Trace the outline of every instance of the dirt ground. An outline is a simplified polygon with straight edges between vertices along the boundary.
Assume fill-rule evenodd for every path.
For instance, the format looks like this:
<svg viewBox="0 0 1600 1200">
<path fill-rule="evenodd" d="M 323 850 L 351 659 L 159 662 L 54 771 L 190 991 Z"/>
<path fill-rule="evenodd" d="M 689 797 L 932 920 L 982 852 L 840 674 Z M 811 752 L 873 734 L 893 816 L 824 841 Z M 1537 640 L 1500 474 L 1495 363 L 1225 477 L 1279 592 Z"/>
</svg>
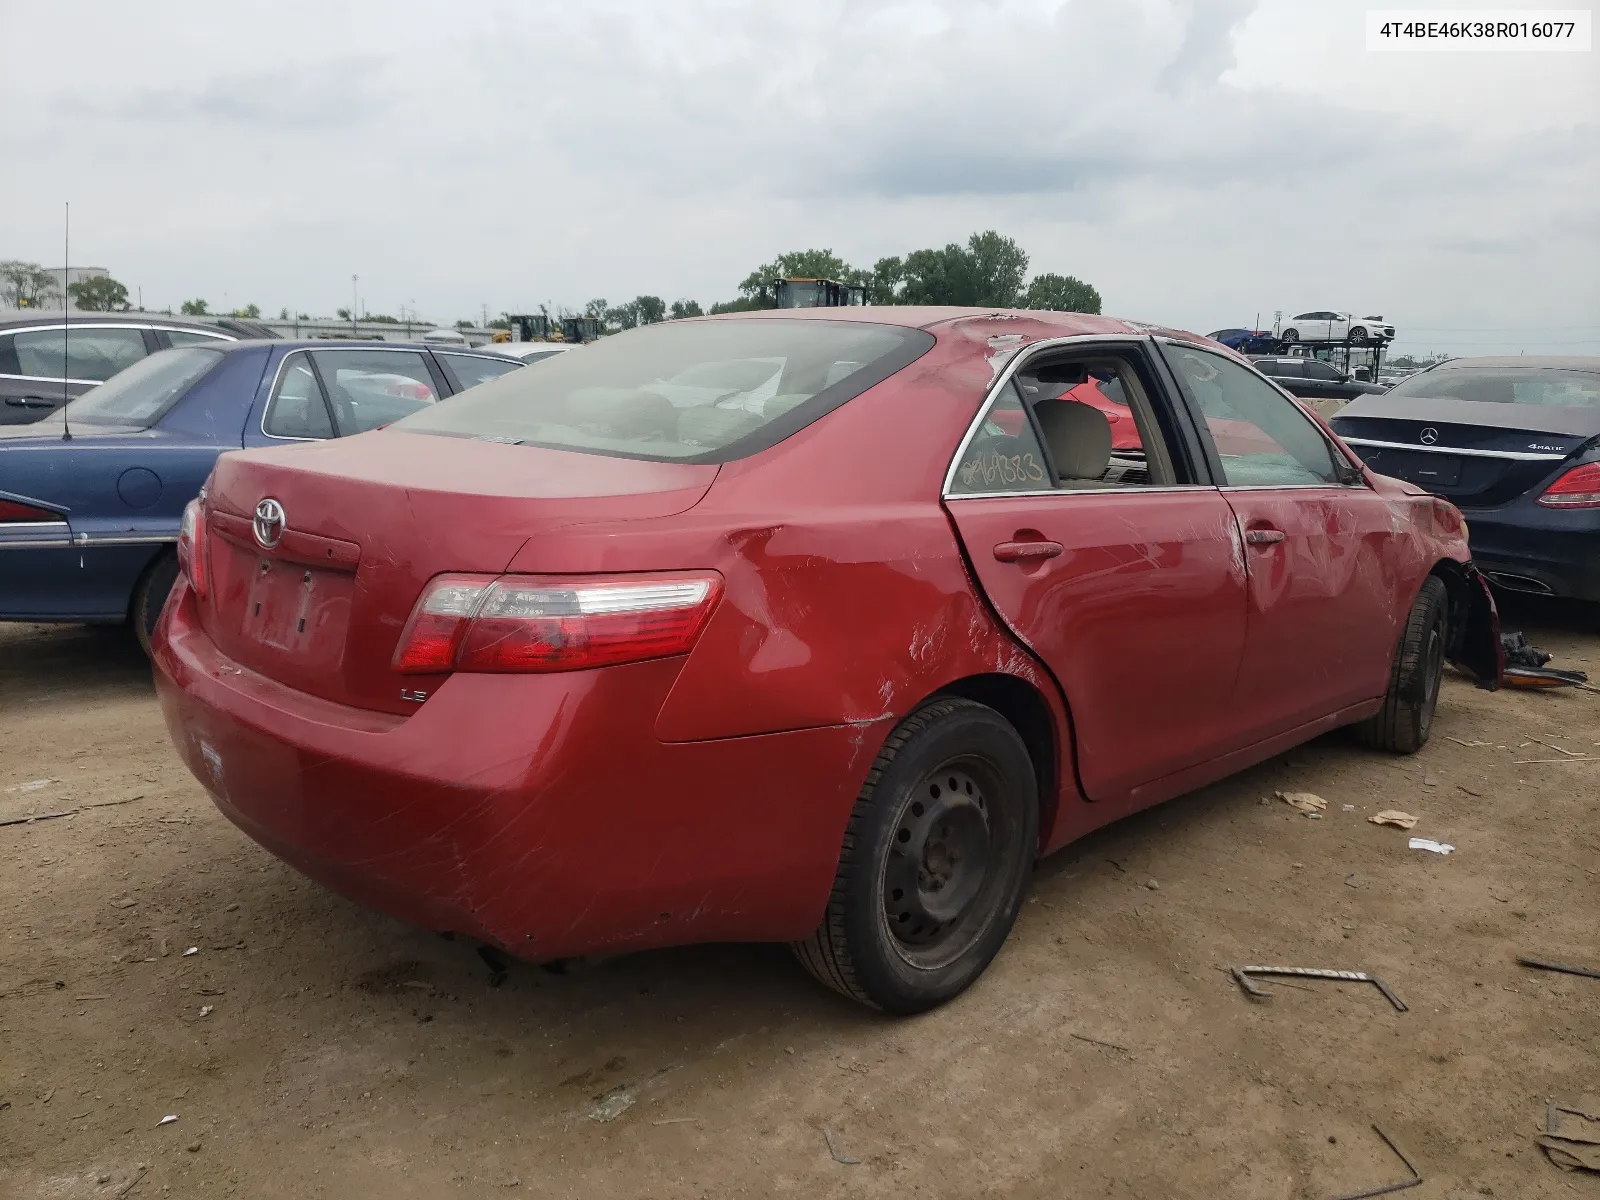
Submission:
<svg viewBox="0 0 1600 1200">
<path fill-rule="evenodd" d="M 100 804 L 73 817 L 0 828 L 0 1193 L 7 1197 L 207 1196 L 936 1197 L 1327 1198 L 1401 1181 L 1408 1173 L 1371 1127 L 1382 1126 L 1427 1178 L 1417 1197 L 1600 1197 L 1600 1176 L 1562 1174 L 1533 1145 L 1548 1101 L 1600 1093 L 1600 981 L 1518 967 L 1518 952 L 1600 966 L 1600 695 L 1487 693 L 1448 679 L 1431 745 L 1415 759 L 1382 757 L 1334 735 L 1097 834 L 1044 863 L 1012 940 L 984 979 L 954 1005 L 915 1020 L 886 1020 L 820 989 L 779 946 L 724 946 L 642 954 L 557 974 L 519 963 L 498 988 L 472 945 L 415 931 L 334 897 L 280 865 L 221 818 L 170 749 L 142 658 L 110 630 L 0 626 L 0 818 Z M 1373 970 L 1410 1006 L 1398 1013 L 1368 984 L 1275 985 L 1269 1002 L 1247 1000 L 1224 969 L 1248 962 Z M 1510 615 L 1565 666 L 1600 672 L 1594 614 L 1545 606 Z M 1419 815 L 1415 833 L 1455 844 L 1449 858 L 1407 848 L 1407 833 L 1365 819 L 1387 807 Z M 1315 821 L 1270 798 L 1275 789 L 1312 790 L 1329 802 Z"/>
</svg>

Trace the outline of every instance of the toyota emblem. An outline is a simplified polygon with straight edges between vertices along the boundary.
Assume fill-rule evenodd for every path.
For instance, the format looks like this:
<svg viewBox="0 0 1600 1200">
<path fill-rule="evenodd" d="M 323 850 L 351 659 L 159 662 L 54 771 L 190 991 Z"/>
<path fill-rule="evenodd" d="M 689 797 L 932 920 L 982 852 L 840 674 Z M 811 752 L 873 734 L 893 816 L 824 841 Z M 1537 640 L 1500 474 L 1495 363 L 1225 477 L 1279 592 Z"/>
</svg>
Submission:
<svg viewBox="0 0 1600 1200">
<path fill-rule="evenodd" d="M 1433 445 L 1438 441 L 1439 433 L 1437 429 L 1433 427 L 1425 427 L 1420 431 L 1419 439 L 1423 445 Z M 258 508 L 258 522 L 260 520 Z"/>
<path fill-rule="evenodd" d="M 253 526 L 254 537 L 260 546 L 266 549 L 270 549 L 276 546 L 280 540 L 286 524 L 286 514 L 281 504 L 276 499 L 266 498 L 258 503 L 254 511 Z"/>
</svg>

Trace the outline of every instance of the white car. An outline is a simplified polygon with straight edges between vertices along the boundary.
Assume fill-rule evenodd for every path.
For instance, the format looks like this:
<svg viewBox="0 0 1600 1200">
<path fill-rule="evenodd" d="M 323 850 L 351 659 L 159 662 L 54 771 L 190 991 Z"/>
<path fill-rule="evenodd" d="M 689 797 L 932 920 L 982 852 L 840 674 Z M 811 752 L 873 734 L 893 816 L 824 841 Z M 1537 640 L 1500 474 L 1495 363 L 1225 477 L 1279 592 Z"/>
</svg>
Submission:
<svg viewBox="0 0 1600 1200">
<path fill-rule="evenodd" d="M 1391 341 L 1396 334 L 1393 325 L 1384 322 L 1382 316 L 1363 316 L 1351 313 L 1322 310 L 1306 312 L 1284 319 L 1277 335 L 1282 342 L 1348 341 L 1358 344 Z"/>
<path fill-rule="evenodd" d="M 568 344 L 537 341 L 495 343 L 485 348 L 498 354 L 509 355 L 520 359 L 526 364 L 576 349 L 578 344 Z"/>
</svg>

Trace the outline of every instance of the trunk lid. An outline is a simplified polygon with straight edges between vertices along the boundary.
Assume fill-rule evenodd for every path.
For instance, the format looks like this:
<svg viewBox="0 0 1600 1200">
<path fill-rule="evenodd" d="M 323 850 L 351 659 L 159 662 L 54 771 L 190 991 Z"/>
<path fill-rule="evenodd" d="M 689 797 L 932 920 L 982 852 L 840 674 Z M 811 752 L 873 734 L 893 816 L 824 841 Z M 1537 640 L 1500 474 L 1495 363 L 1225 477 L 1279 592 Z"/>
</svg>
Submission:
<svg viewBox="0 0 1600 1200">
<path fill-rule="evenodd" d="M 401 714 L 415 711 L 416 703 L 400 694 L 432 691 L 436 679 L 396 674 L 391 666 L 398 638 L 426 582 L 442 572 L 501 574 L 528 539 L 579 523 L 659 518 L 685 511 L 701 500 L 717 474 L 717 466 L 655 462 L 399 431 L 381 431 L 324 443 L 228 454 L 219 459 L 207 502 L 211 589 L 201 608 L 203 625 L 221 650 L 236 662 L 283 684 L 337 703 Z M 276 500 L 282 523 L 266 522 L 280 540 L 268 549 L 254 536 L 257 505 Z"/>
<path fill-rule="evenodd" d="M 1505 503 L 1548 480 L 1561 463 L 1600 435 L 1600 410 L 1545 405 L 1483 402 L 1424 396 L 1415 397 L 1362 397 L 1333 417 L 1331 424 L 1375 472 L 1414 483 L 1463 507 L 1490 507 Z"/>
</svg>

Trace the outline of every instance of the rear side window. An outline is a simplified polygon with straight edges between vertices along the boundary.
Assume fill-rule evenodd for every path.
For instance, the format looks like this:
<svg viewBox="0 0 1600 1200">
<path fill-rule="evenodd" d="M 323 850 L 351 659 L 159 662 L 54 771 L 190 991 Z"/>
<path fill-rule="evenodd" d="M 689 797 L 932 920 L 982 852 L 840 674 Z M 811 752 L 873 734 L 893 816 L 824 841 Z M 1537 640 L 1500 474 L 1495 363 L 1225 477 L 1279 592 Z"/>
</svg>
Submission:
<svg viewBox="0 0 1600 1200">
<path fill-rule="evenodd" d="M 1302 363 L 1291 360 L 1267 360 L 1256 364 L 1263 374 L 1277 378 L 1295 378 L 1303 376 Z"/>
<path fill-rule="evenodd" d="M 1398 384 L 1387 395 L 1391 397 L 1437 397 L 1476 402 L 1583 408 L 1600 408 L 1600 373 L 1554 369 L 1524 368 L 1469 368 L 1442 369 L 1412 376 Z"/>
<path fill-rule="evenodd" d="M 146 357 L 147 351 L 142 332 L 137 328 L 85 328 L 69 327 L 17 332 L 14 344 L 19 374 L 52 379 L 62 379 L 64 365 L 66 377 L 75 380 L 93 382 L 103 381 Z"/>
<path fill-rule="evenodd" d="M 903 367 L 934 344 L 931 335 L 916 329 L 865 323 L 795 318 L 667 322 L 615 335 L 481 385 L 448 404 L 424 410 L 398 424 L 400 429 L 665 461 L 723 462 L 770 446 Z"/>
<path fill-rule="evenodd" d="M 334 436 L 334 430 L 322 390 L 306 353 L 288 355 L 280 369 L 263 426 L 263 431 L 273 437 L 303 439 L 326 439 Z"/>
<path fill-rule="evenodd" d="M 1226 486 L 1321 486 L 1341 484 L 1343 478 L 1330 445 L 1317 426 L 1301 410 L 1254 372 L 1223 356 L 1188 346 L 1168 345 L 1163 352 L 1203 419 L 1222 464 Z"/>
<path fill-rule="evenodd" d="M 1328 364 L 1317 360 L 1308 360 L 1303 363 L 1303 367 L 1306 377 L 1324 382 L 1342 382 L 1344 378 L 1343 374 Z"/>
<path fill-rule="evenodd" d="M 162 330 L 170 346 L 199 345 L 215 345 L 219 342 L 228 340 L 217 335 L 188 330 Z"/>
<path fill-rule="evenodd" d="M 330 404 L 340 437 L 390 424 L 425 407 L 434 405 L 439 397 L 424 354 L 416 351 L 362 350 L 315 350 L 308 352 Z"/>
<path fill-rule="evenodd" d="M 464 390 L 497 378 L 521 367 L 523 361 L 510 361 L 482 356 L 435 352 L 436 357 L 451 377 L 457 390 Z"/>
</svg>

